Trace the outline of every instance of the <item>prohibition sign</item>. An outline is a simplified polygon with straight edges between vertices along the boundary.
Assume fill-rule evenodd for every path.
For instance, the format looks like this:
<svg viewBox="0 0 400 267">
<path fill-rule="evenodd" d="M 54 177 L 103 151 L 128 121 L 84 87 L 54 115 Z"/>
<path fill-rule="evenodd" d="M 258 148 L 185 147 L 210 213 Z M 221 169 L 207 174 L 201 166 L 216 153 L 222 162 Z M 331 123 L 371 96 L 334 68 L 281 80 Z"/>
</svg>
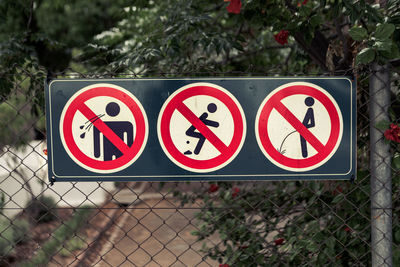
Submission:
<svg viewBox="0 0 400 267">
<path fill-rule="evenodd" d="M 148 124 L 146 114 L 142 106 L 136 97 L 124 88 L 111 84 L 100 84 L 102 83 L 85 87 L 74 94 L 66 104 L 62 112 L 60 122 L 60 129 L 61 141 L 66 151 L 72 160 L 84 169 L 99 173 L 113 173 L 125 169 L 138 159 L 138 158 L 143 151 L 148 137 Z M 95 128 L 106 138 L 123 154 L 111 160 L 105 160 L 97 159 L 87 151 L 83 151 L 82 145 L 79 145 L 78 130 L 74 122 L 79 117 L 84 118 L 92 124 L 93 133 Z M 111 101 L 120 103 L 122 111 L 129 114 L 132 119 L 129 123 L 133 123 L 133 141 L 129 147 L 121 137 L 116 134 L 102 117 L 101 117 L 93 110 L 100 107 L 104 111 L 108 102 L 99 103 L 97 99 Z M 95 142 L 90 139 L 86 142 Z M 118 120 L 116 115 L 116 122 Z"/>
<path fill-rule="evenodd" d="M 180 88 L 171 95 L 165 102 L 161 109 L 158 119 L 158 135 L 159 141 L 163 150 L 169 159 L 178 166 L 188 171 L 202 173 L 214 171 L 224 167 L 228 164 L 236 157 L 243 145 L 246 133 L 246 122 L 243 110 L 239 103 L 233 95 L 221 86 L 209 83 L 193 83 Z M 177 143 L 177 136 L 182 136 L 182 128 L 178 127 L 172 122 L 177 113 L 182 117 L 185 122 L 194 127 L 205 139 L 205 143 L 209 142 L 210 146 L 214 147 L 217 154 L 208 155 L 204 158 L 198 158 L 185 154 Z M 219 103 L 220 109 L 225 110 L 223 119 L 219 120 L 219 126 L 223 125 L 226 121 L 232 120 L 232 126 L 229 131 L 222 134 L 230 135 L 228 139 L 220 134 L 215 134 L 215 128 L 209 127 L 201 118 L 200 114 L 196 114 L 190 107 L 187 102 L 194 101 L 200 105 L 204 98 L 212 99 Z"/>
<path fill-rule="evenodd" d="M 255 125 L 257 142 L 264 155 L 273 163 L 277 166 L 283 169 L 298 172 L 313 170 L 327 162 L 334 154 L 340 145 L 343 131 L 343 121 L 340 109 L 333 97 L 324 89 L 312 83 L 300 82 L 293 82 L 281 86 L 272 91 L 264 100 L 260 106 L 256 118 Z M 273 131 L 271 125 L 285 124 L 286 123 L 296 132 L 314 149 L 315 154 L 304 158 L 296 158 L 288 156 L 273 145 L 275 137 L 270 133 Z M 315 122 L 315 130 L 308 129 L 302 122 L 302 117 L 296 116 L 293 112 L 295 105 L 284 104 L 286 99 L 297 96 L 303 96 L 303 98 L 311 98 L 313 104 L 315 102 L 319 104 L 319 110 L 326 114 L 326 122 Z M 315 132 L 326 134 L 325 140 L 322 140 Z M 295 146 L 299 146 L 300 140 L 295 138 L 292 143 Z M 280 116 L 281 120 L 277 120 L 275 115 L 274 119 L 271 118 L 274 112 Z M 304 102 L 298 102 L 295 106 L 305 106 Z M 328 127 L 321 127 L 322 123 L 327 123 Z"/>
</svg>

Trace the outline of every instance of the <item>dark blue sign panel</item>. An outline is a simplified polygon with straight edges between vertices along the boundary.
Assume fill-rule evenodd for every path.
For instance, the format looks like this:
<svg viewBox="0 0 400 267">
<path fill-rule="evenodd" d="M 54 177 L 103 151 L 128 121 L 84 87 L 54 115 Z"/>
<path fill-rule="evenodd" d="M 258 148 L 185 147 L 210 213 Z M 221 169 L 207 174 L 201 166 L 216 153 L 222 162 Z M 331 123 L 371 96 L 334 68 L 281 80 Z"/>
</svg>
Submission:
<svg viewBox="0 0 400 267">
<path fill-rule="evenodd" d="M 46 87 L 46 103 L 48 138 L 49 177 L 51 181 L 179 181 L 202 180 L 292 180 L 351 179 L 355 177 L 356 139 L 356 91 L 354 81 L 344 77 L 308 78 L 228 78 L 164 79 L 89 79 L 52 80 Z"/>
</svg>

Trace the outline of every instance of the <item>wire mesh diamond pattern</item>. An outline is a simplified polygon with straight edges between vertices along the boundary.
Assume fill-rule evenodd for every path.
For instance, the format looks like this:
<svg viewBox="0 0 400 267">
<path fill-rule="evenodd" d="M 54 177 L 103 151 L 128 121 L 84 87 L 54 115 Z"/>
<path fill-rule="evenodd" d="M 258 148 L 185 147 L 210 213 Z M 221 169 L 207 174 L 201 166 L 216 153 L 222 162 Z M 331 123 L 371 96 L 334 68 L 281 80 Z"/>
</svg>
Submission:
<svg viewBox="0 0 400 267">
<path fill-rule="evenodd" d="M 371 69 L 357 76 L 357 155 L 358 173 L 355 180 L 348 181 L 201 182 L 62 182 L 51 185 L 47 180 L 47 157 L 42 89 L 27 92 L 26 83 L 30 83 L 31 77 L 14 83 L 15 93 L 6 98 L 2 97 L 0 105 L 0 149 L 0 266 L 225 266 L 347 266 L 371 266 L 371 253 L 379 253 L 371 239 L 371 227 L 374 221 L 371 217 L 371 197 L 386 190 L 392 190 L 392 207 L 386 207 L 393 215 L 392 225 L 393 243 L 392 257 L 395 264 L 400 262 L 399 186 L 400 166 L 400 147 L 398 142 L 385 139 L 390 134 L 400 134 L 394 126 L 400 124 L 400 73 L 392 70 L 388 83 L 374 91 L 369 91 L 370 79 L 377 74 Z M 379 151 L 372 150 L 379 160 L 375 168 L 389 167 L 392 178 L 390 182 L 377 180 L 375 184 L 379 187 L 371 196 L 371 150 L 378 142 L 388 146 L 389 158 Z M 370 144 L 370 130 L 381 113 L 387 114 L 386 129 L 380 128 L 380 139 Z M 388 107 L 374 99 L 372 95 L 388 88 L 390 97 Z M 380 226 L 375 244 L 388 238 Z M 110 77 L 102 74 L 74 74 L 74 77 Z M 379 112 L 370 115 L 371 106 L 375 106 Z M 392 261 L 382 255 L 382 263 Z"/>
</svg>

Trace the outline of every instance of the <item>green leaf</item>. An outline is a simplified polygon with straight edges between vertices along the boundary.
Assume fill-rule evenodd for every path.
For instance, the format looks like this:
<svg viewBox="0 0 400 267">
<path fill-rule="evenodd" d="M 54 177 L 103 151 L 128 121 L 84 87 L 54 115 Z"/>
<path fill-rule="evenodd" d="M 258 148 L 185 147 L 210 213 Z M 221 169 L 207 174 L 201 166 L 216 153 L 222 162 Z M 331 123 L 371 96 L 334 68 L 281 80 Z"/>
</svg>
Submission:
<svg viewBox="0 0 400 267">
<path fill-rule="evenodd" d="M 196 236 L 200 236 L 200 232 L 198 231 L 191 231 L 191 235 Z"/>
<path fill-rule="evenodd" d="M 289 261 L 293 261 L 293 259 L 299 254 L 299 250 L 295 250 L 294 253 L 291 254 L 289 259 L 291 260 Z"/>
<path fill-rule="evenodd" d="M 389 52 L 391 51 L 392 43 L 390 40 L 386 40 L 384 41 L 378 41 L 374 43 L 373 47 L 377 48 L 378 51 L 384 51 Z"/>
<path fill-rule="evenodd" d="M 287 235 L 289 238 L 292 234 L 294 229 L 292 228 L 294 227 L 289 226 L 287 229 Z"/>
<path fill-rule="evenodd" d="M 349 30 L 349 33 L 353 40 L 357 41 L 361 41 L 367 38 L 368 37 L 368 33 L 367 33 L 366 29 L 365 29 L 361 27 L 354 27 Z"/>
<path fill-rule="evenodd" d="M 393 257 L 395 262 L 399 262 L 400 256 L 400 249 L 395 249 L 393 253 Z"/>
<path fill-rule="evenodd" d="M 333 251 L 333 250 L 335 246 L 336 241 L 334 237 L 331 236 L 331 237 L 327 239 L 325 243 L 326 243 L 326 245 L 329 249 Z"/>
<path fill-rule="evenodd" d="M 341 194 L 338 194 L 332 201 L 333 205 L 334 204 L 341 202 L 344 198 L 345 197 Z"/>
<path fill-rule="evenodd" d="M 314 252 L 318 251 L 318 245 L 314 242 L 310 241 L 307 245 L 306 249 L 307 247 L 307 251 L 308 250 L 312 252 Z"/>
<path fill-rule="evenodd" d="M 395 231 L 394 237 L 395 235 L 395 239 L 398 243 L 400 240 L 400 230 L 396 230 L 398 231 Z"/>
<path fill-rule="evenodd" d="M 391 54 L 391 58 L 398 58 L 400 55 L 400 53 L 398 45 L 393 42 L 392 45 Z"/>
<path fill-rule="evenodd" d="M 356 59 L 356 64 L 367 64 L 372 62 L 375 58 L 375 51 L 371 48 L 364 48 L 357 54 Z"/>
<path fill-rule="evenodd" d="M 375 123 L 375 128 L 376 128 L 383 131 L 389 128 L 391 123 L 392 122 L 385 121 L 382 121 L 378 122 L 376 125 Z"/>
<path fill-rule="evenodd" d="M 265 259 L 263 254 L 258 254 L 255 261 L 261 266 L 263 264 L 265 264 Z"/>
<path fill-rule="evenodd" d="M 377 28 L 374 35 L 377 39 L 382 40 L 389 39 L 395 30 L 395 26 L 392 24 L 378 24 Z"/>
<path fill-rule="evenodd" d="M 400 170 L 400 154 L 396 154 L 393 159 L 393 166 L 398 170 Z M 400 231 L 399 233 L 399 241 L 400 239 Z"/>
<path fill-rule="evenodd" d="M 318 15 L 315 15 L 311 17 L 310 20 L 310 25 L 315 28 L 316 27 L 321 24 L 322 24 L 323 20 L 322 22 L 322 18 Z"/>
<path fill-rule="evenodd" d="M 320 231 L 316 233 L 313 238 L 316 242 L 320 243 L 324 241 L 326 237 L 327 236 L 324 236 Z"/>
<path fill-rule="evenodd" d="M 399 49 L 397 45 L 393 42 L 390 43 L 390 48 L 389 50 L 381 51 L 381 55 L 388 59 L 391 59 L 398 58 L 400 55 Z"/>
<path fill-rule="evenodd" d="M 226 233 L 225 232 L 221 232 L 220 234 L 220 238 L 223 240 L 226 240 L 228 237 Z"/>
</svg>

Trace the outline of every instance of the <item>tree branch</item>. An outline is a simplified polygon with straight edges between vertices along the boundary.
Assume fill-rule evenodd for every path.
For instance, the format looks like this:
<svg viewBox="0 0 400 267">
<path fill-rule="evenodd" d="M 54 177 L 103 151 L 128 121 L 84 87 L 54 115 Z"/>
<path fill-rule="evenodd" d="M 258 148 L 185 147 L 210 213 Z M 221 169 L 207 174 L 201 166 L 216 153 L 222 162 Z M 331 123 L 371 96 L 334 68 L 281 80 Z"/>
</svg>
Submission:
<svg viewBox="0 0 400 267">
<path fill-rule="evenodd" d="M 316 30 L 314 33 L 314 37 L 312 41 L 311 40 L 311 45 L 308 45 L 306 41 L 304 40 L 303 36 L 299 31 L 294 34 L 295 41 L 296 40 L 302 48 L 304 50 L 308 53 L 312 60 L 320 66 L 323 71 L 328 71 L 326 64 L 326 54 L 329 44 L 329 43 L 324 36 L 320 31 Z M 295 6 L 293 6 L 289 0 L 285 0 L 285 3 L 289 10 L 294 14 L 297 10 Z"/>
<path fill-rule="evenodd" d="M 326 65 L 326 53 L 329 44 L 325 37 L 318 31 L 319 30 L 315 31 L 315 36 L 312 41 L 310 46 L 307 44 L 303 37 L 301 33 L 298 32 L 293 35 L 295 39 L 300 45 L 309 55 L 313 61 L 317 63 L 321 68 L 322 70 L 327 71 L 328 71 L 328 69 Z"/>
<path fill-rule="evenodd" d="M 33 15 L 34 4 L 34 0 L 31 0 L 30 7 L 30 11 L 28 20 L 27 25 L 27 29 L 29 32 L 30 28 Z"/>
<path fill-rule="evenodd" d="M 338 35 L 338 36 L 342 42 L 343 52 L 343 57 L 339 60 L 338 65 L 339 69 L 342 69 L 342 67 L 347 67 L 343 65 L 345 65 L 348 59 L 349 55 L 349 51 L 347 43 L 347 40 L 343 34 L 342 30 L 342 26 L 340 25 L 338 17 L 337 19 L 336 17 L 334 21 L 335 23 L 336 31 Z"/>
</svg>

